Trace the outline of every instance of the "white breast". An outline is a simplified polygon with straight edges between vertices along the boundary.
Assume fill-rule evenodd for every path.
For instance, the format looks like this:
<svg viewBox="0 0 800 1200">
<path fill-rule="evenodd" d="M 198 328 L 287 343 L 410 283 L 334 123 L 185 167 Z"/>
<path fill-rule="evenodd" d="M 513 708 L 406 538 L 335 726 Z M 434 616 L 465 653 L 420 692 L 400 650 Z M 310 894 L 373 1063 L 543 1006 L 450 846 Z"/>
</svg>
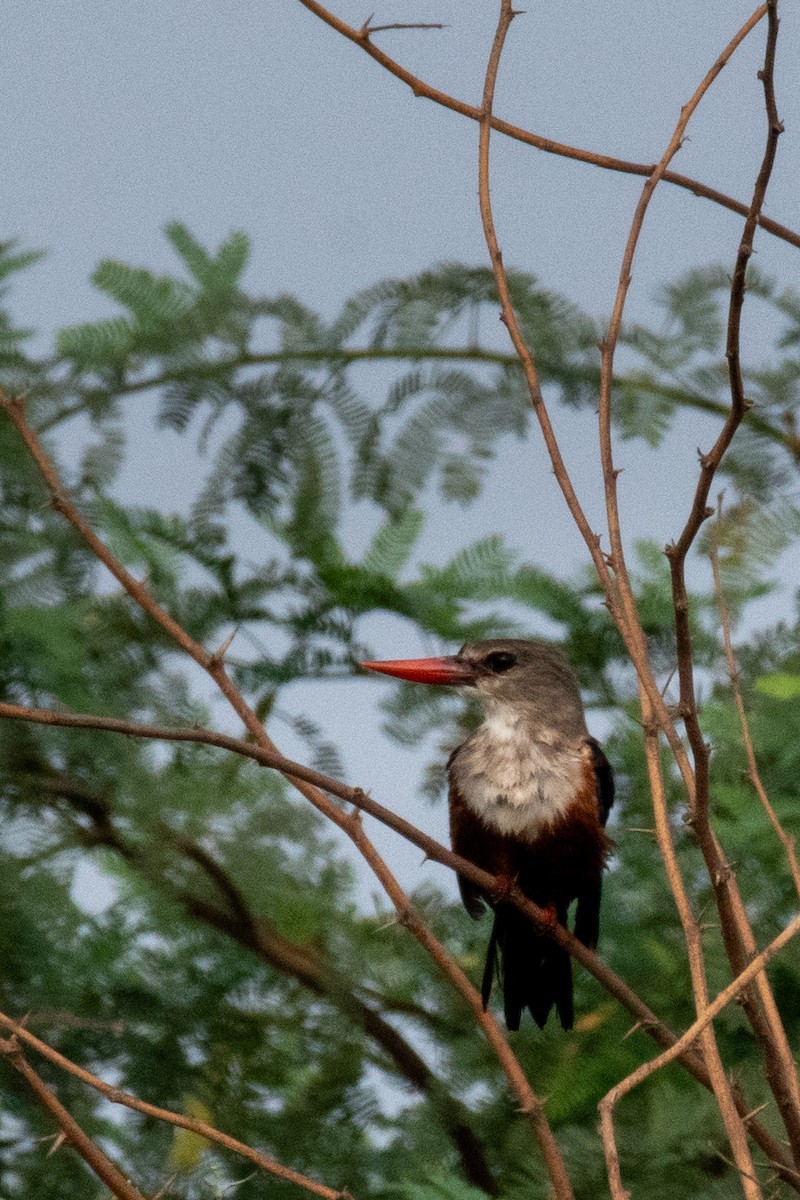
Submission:
<svg viewBox="0 0 800 1200">
<path fill-rule="evenodd" d="M 534 839 L 541 830 L 566 812 L 581 784 L 582 756 L 580 745 L 566 744 L 556 736 L 548 737 L 548 730 L 541 731 L 544 740 L 532 739 L 529 725 L 510 707 L 498 706 L 487 713 L 486 720 L 462 746 L 451 763 L 451 777 L 467 806 L 487 824 L 505 835 Z"/>
</svg>

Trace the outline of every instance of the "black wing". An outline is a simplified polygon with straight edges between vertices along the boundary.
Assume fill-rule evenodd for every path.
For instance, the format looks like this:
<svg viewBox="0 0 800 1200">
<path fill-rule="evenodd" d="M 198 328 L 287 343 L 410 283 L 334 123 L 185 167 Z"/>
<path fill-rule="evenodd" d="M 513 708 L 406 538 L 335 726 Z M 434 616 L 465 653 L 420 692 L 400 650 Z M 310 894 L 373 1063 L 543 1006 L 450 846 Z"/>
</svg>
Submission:
<svg viewBox="0 0 800 1200">
<path fill-rule="evenodd" d="M 615 796 L 615 785 L 612 767 L 599 744 L 594 738 L 588 738 L 587 743 L 592 755 L 595 774 L 597 799 L 601 825 L 605 827 Z"/>
<path fill-rule="evenodd" d="M 599 877 L 596 882 L 588 887 L 579 895 L 575 921 L 575 935 L 584 944 L 594 950 L 598 941 L 602 882 Z M 595 777 L 596 792 L 600 822 L 604 828 L 614 801 L 615 789 L 613 770 L 602 749 L 595 739 L 588 737 L 587 742 L 592 755 Z"/>
</svg>

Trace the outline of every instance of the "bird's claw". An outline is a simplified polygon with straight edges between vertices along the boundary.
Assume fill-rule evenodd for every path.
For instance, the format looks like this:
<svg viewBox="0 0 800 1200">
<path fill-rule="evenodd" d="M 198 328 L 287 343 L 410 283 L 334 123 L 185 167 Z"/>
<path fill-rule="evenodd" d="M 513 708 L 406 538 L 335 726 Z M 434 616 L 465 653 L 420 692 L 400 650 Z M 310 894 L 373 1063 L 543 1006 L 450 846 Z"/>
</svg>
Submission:
<svg viewBox="0 0 800 1200">
<path fill-rule="evenodd" d="M 518 883 L 518 874 L 512 874 L 501 872 L 495 877 L 495 886 L 493 890 L 493 898 L 497 903 L 508 899 Z"/>
</svg>

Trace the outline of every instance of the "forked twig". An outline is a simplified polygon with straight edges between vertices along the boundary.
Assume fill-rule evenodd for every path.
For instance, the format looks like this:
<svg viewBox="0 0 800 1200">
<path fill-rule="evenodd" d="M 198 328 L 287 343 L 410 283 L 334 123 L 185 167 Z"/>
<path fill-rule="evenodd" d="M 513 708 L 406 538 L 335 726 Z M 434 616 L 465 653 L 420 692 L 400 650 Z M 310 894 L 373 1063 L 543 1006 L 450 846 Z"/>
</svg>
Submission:
<svg viewBox="0 0 800 1200">
<path fill-rule="evenodd" d="M 406 84 L 415 96 L 426 98 L 447 109 L 477 122 L 481 121 L 481 109 L 460 100 L 428 84 L 399 63 L 365 37 L 361 29 L 349 25 L 316 0 L 300 0 L 301 4 L 336 32 L 359 47 L 388 72 Z M 492 129 L 505 136 L 545 152 L 577 161 L 609 171 L 649 178 L 656 164 L 642 164 L 571 146 L 529 131 L 493 115 L 491 119 Z M 743 216 L 747 215 L 747 205 L 697 180 L 676 172 L 666 171 L 664 181 Z M 764 230 L 800 249 L 800 234 L 762 214 L 758 223 Z M 762 18 L 766 13 L 766 3 L 759 10 Z"/>
<path fill-rule="evenodd" d="M 64 1141 L 71 1145 L 99 1179 L 104 1183 L 118 1200 L 146 1200 L 141 1192 L 132 1184 L 94 1140 L 89 1137 L 64 1106 L 50 1090 L 22 1053 L 18 1038 L 14 1037 L 7 1039 L 0 1038 L 0 1052 L 25 1081 L 41 1105 L 51 1113 L 57 1123 Z M 3 1022 L 17 1035 L 25 1034 L 23 1029 L 11 1022 Z M 336 1200 L 332 1195 L 328 1200 Z"/>
<path fill-rule="evenodd" d="M 721 991 L 673 1046 L 652 1060 L 643 1064 L 607 1092 L 599 1104 L 601 1128 L 612 1193 L 615 1200 L 626 1196 L 619 1169 L 619 1160 L 613 1125 L 613 1112 L 617 1103 L 634 1088 L 677 1057 L 697 1040 L 704 1030 L 723 1009 L 741 995 L 742 991 L 759 973 L 763 972 L 768 963 L 800 930 L 800 915 L 798 915 L 751 962 L 743 972 Z"/>
<path fill-rule="evenodd" d="M 620 581 L 621 601 L 630 616 L 635 615 L 635 598 L 627 575 L 621 531 L 617 487 L 618 472 L 614 464 L 611 413 L 614 357 L 621 329 L 624 309 L 632 277 L 633 262 L 649 204 L 670 163 L 682 145 L 688 124 L 702 100 L 738 48 L 764 15 L 763 5 L 744 23 L 717 58 L 687 103 L 681 107 L 679 119 L 664 153 L 644 186 L 635 210 L 623 255 L 612 313 L 607 334 L 601 345 L 601 375 L 598 420 L 601 458 L 612 563 L 616 578 Z"/>
<path fill-rule="evenodd" d="M 635 247 L 649 200 L 680 142 L 691 115 L 738 45 L 758 21 L 758 13 L 749 19 L 720 56 L 684 109 L 668 149 L 645 187 L 635 214 L 621 271 L 609 336 L 602 349 L 601 397 L 599 418 L 601 453 L 612 553 L 607 561 L 589 527 L 568 476 L 547 415 L 532 354 L 526 344 L 514 312 L 493 219 L 490 194 L 489 155 L 493 95 L 503 43 L 514 14 L 509 0 L 501 0 L 501 12 L 485 78 L 479 142 L 479 194 L 482 222 L 502 304 L 502 315 L 523 365 L 534 410 L 540 422 L 559 485 L 592 556 L 611 611 L 631 653 L 639 678 L 646 737 L 646 753 L 651 783 L 659 844 L 685 935 L 697 1011 L 702 1012 L 709 1002 L 700 934 L 675 856 L 653 718 L 658 716 L 692 796 L 695 786 L 687 755 L 658 690 L 648 660 L 647 645 L 624 560 L 616 497 L 616 475 L 611 447 L 610 420 L 610 394 L 614 349 L 620 326 Z M 760 1196 L 746 1135 L 718 1049 L 713 1029 L 710 1025 L 701 1033 L 701 1046 L 746 1198 L 755 1200 Z"/>
<path fill-rule="evenodd" d="M 748 775 L 758 798 L 784 850 L 796 893 L 800 898 L 800 865 L 797 858 L 795 837 L 786 833 L 768 796 L 759 771 L 740 684 L 740 678 L 732 643 L 730 610 L 722 583 L 717 539 L 712 538 L 709 551 L 715 595 L 720 615 L 727 668 L 733 696 L 739 719 L 748 766 Z M 721 498 L 717 519 L 721 519 Z"/>
<path fill-rule="evenodd" d="M 24 1042 L 50 1061 L 97 1091 L 112 1103 L 121 1105 L 174 1126 L 185 1129 L 219 1145 L 251 1161 L 262 1170 L 286 1182 L 292 1183 L 325 1200 L 353 1200 L 347 1191 L 330 1188 L 286 1166 L 270 1156 L 255 1150 L 204 1121 L 179 1114 L 148 1103 L 106 1083 L 95 1075 L 58 1052 L 5 1014 L 0 1013 L 0 1023 L 13 1034 L 14 1038 L 0 1044 L 0 1050 L 10 1055 L 15 1051 L 5 1048 L 16 1044 L 16 1051 L 29 1071 L 33 1071 L 23 1058 L 15 1039 Z M 134 1188 L 129 1192 L 115 1191 L 121 1200 L 145 1200 Z M 72 1132 L 59 1120 L 70 1141 L 75 1145 Z M 94 1165 L 90 1164 L 114 1192 L 114 1188 Z M 41 1084 L 48 1096 L 55 1101 L 51 1093 Z M 12 1057 L 12 1065 L 20 1069 Z"/>
<path fill-rule="evenodd" d="M 455 963 L 426 926 L 387 865 L 364 832 L 358 814 L 346 814 L 328 795 L 299 774 L 284 777 L 320 812 L 348 836 L 377 877 L 403 922 L 472 1010 L 526 1116 L 539 1145 L 558 1200 L 571 1200 L 572 1194 L 562 1157 L 543 1110 L 543 1103 L 533 1091 L 517 1059 L 490 1012 L 483 1012 L 481 998 L 459 966 Z M 50 490 L 52 507 L 63 515 L 136 603 L 164 629 L 180 648 L 210 675 L 243 723 L 256 745 L 266 752 L 281 758 L 274 743 L 227 673 L 223 659 L 208 652 L 185 631 L 111 553 L 66 495 L 56 470 L 27 421 L 22 400 L 5 398 L 0 392 L 0 402 L 21 435 Z"/>
<path fill-rule="evenodd" d="M 735 874 L 709 821 L 710 755 L 700 724 L 694 680 L 693 651 L 684 563 L 702 524 L 714 511 L 707 503 L 714 476 L 750 405 L 745 396 L 740 357 L 740 331 L 746 284 L 746 269 L 753 250 L 753 240 L 773 168 L 782 127 L 778 114 L 774 84 L 774 73 L 779 22 L 776 0 L 769 0 L 767 34 L 762 79 L 767 127 L 765 146 L 737 253 L 731 284 L 726 347 L 732 406 L 711 450 L 701 456 L 699 475 L 690 511 L 678 541 L 667 548 L 673 596 L 681 710 L 694 761 L 694 791 L 688 793 L 693 827 L 714 889 L 724 944 L 733 975 L 739 975 L 758 948 Z M 762 972 L 744 992 L 741 1004 L 764 1056 L 766 1077 L 777 1103 L 791 1145 L 795 1166 L 800 1168 L 800 1090 L 794 1058 L 769 982 Z"/>
</svg>

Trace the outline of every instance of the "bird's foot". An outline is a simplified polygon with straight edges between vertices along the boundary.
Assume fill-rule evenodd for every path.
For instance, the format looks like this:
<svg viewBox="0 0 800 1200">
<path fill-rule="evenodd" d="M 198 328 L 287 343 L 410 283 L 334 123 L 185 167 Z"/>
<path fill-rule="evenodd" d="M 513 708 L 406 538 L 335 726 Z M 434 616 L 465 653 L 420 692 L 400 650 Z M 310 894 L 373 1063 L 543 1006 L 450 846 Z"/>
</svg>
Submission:
<svg viewBox="0 0 800 1200">
<path fill-rule="evenodd" d="M 512 892 L 517 886 L 519 877 L 517 873 L 512 874 L 510 873 L 500 872 L 496 877 L 493 892 L 493 899 L 496 903 L 508 899 Z"/>
<path fill-rule="evenodd" d="M 542 907 L 541 911 L 542 913 L 541 923 L 548 928 L 552 928 L 558 924 L 558 916 L 555 904 L 551 902 L 547 905 Z"/>
</svg>

